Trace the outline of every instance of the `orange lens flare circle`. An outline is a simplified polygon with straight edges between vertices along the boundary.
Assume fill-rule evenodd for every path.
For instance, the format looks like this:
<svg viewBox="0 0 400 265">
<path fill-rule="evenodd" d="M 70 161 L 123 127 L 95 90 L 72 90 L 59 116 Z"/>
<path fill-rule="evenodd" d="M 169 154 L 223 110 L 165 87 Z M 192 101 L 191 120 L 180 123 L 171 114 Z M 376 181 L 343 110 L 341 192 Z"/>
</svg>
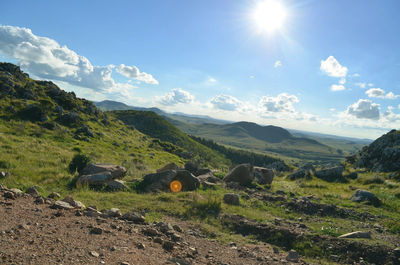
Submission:
<svg viewBox="0 0 400 265">
<path fill-rule="evenodd" d="M 171 182 L 170 185 L 170 190 L 173 192 L 180 192 L 182 188 L 182 185 L 180 181 L 176 180 L 175 180 Z"/>
</svg>

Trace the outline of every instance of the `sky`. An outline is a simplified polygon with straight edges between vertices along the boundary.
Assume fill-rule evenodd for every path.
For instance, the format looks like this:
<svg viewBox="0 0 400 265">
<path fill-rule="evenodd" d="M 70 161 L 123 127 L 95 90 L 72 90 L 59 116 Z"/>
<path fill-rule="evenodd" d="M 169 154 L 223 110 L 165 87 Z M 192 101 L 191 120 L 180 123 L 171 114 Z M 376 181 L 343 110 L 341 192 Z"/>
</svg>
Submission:
<svg viewBox="0 0 400 265">
<path fill-rule="evenodd" d="M 34 78 L 51 80 L 65 90 L 74 92 L 80 97 L 95 101 L 114 100 L 141 107 L 158 107 L 166 111 L 206 115 L 216 118 L 234 121 L 248 121 L 294 129 L 362 138 L 374 139 L 390 130 L 400 128 L 400 21 L 398 0 L 281 0 L 214 0 L 78 1 L 20 1 L 0 1 L 0 61 L 14 62 Z"/>
</svg>

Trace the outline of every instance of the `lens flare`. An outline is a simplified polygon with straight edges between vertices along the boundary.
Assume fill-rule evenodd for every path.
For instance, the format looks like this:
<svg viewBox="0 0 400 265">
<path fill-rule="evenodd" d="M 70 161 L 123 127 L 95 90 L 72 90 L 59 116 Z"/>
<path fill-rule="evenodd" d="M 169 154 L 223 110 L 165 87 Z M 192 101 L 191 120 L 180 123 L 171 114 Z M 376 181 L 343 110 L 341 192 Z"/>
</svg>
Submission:
<svg viewBox="0 0 400 265">
<path fill-rule="evenodd" d="M 180 192 L 182 188 L 182 185 L 180 181 L 176 180 L 175 180 L 171 182 L 170 185 L 170 189 L 171 191 L 177 193 L 175 192 Z"/>
</svg>

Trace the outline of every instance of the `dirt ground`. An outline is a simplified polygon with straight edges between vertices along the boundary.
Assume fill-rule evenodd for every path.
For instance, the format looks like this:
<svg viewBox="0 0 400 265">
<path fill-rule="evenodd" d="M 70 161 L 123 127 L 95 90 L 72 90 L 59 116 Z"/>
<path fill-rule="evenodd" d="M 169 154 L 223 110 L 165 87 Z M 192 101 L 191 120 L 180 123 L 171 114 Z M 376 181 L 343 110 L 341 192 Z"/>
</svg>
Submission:
<svg viewBox="0 0 400 265">
<path fill-rule="evenodd" d="M 0 190 L 0 264 L 128 264 L 132 265 L 151 264 L 272 264 L 293 264 L 286 260 L 287 253 L 281 251 L 275 253 L 272 246 L 266 244 L 238 246 L 232 243 L 226 246 L 202 236 L 198 229 L 187 222 L 168 218 L 168 222 L 172 225 L 178 225 L 181 229 L 174 227 L 173 231 L 162 232 L 157 224 L 137 224 L 116 218 L 87 217 L 83 215 L 77 216 L 77 210 L 63 210 L 51 209 L 49 203 L 37 204 L 33 196 L 26 194 L 10 199 L 4 197 L 5 190 Z M 306 264 L 300 260 L 298 264 Z"/>
</svg>

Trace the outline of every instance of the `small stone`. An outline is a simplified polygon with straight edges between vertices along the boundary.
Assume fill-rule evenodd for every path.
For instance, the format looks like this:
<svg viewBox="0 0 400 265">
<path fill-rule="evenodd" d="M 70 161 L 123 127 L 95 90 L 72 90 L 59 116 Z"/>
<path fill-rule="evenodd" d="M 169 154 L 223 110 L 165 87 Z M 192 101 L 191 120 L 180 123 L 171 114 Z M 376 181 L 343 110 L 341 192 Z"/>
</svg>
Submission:
<svg viewBox="0 0 400 265">
<path fill-rule="evenodd" d="M 121 262 L 120 265 L 131 265 L 127 262 Z"/>
<path fill-rule="evenodd" d="M 91 229 L 90 232 L 92 234 L 97 234 L 99 235 L 103 233 L 103 229 L 99 227 L 95 227 Z"/>
<path fill-rule="evenodd" d="M 183 232 L 182 228 L 176 224 L 174 226 L 173 224 L 173 229 L 178 232 Z"/>
<path fill-rule="evenodd" d="M 63 209 L 67 210 L 75 208 L 68 203 L 63 201 L 56 201 L 51 207 L 51 208 L 56 209 Z"/>
<path fill-rule="evenodd" d="M 137 246 L 138 249 L 145 249 L 145 245 L 142 243 L 138 243 Z"/>
<path fill-rule="evenodd" d="M 155 237 L 157 238 L 154 238 L 153 242 L 160 244 L 163 244 L 163 239 L 159 237 Z"/>
<path fill-rule="evenodd" d="M 152 228 L 147 228 L 142 231 L 145 235 L 151 236 L 155 236 L 159 235 L 158 231 L 156 229 Z"/>
<path fill-rule="evenodd" d="M 273 247 L 273 251 L 276 255 L 277 254 L 279 253 L 279 249 L 277 247 Z"/>
<path fill-rule="evenodd" d="M 30 187 L 26 190 L 27 195 L 28 194 L 30 194 L 30 195 L 35 197 L 40 195 L 35 186 L 32 186 Z"/>
<path fill-rule="evenodd" d="M 289 261 L 294 262 L 298 262 L 299 258 L 299 256 L 295 250 L 290 250 L 287 256 L 286 255 L 286 260 Z"/>
<path fill-rule="evenodd" d="M 181 241 L 182 237 L 181 239 L 181 236 L 175 233 L 171 235 L 172 240 L 175 242 Z"/>
<path fill-rule="evenodd" d="M 12 199 L 13 201 L 16 197 L 14 193 L 9 191 L 5 191 L 7 192 L 4 192 L 3 197 L 7 199 Z"/>
<path fill-rule="evenodd" d="M 90 255 L 97 258 L 98 256 L 99 258 L 99 254 L 95 251 L 90 251 Z"/>
<path fill-rule="evenodd" d="M 40 196 L 38 196 L 35 200 L 34 202 L 37 204 L 44 204 L 45 202 L 44 198 Z"/>
<path fill-rule="evenodd" d="M 224 194 L 223 200 L 226 204 L 235 205 L 239 205 L 240 203 L 239 199 L 239 195 L 238 194 L 230 193 L 226 193 L 228 194 Z"/>
<path fill-rule="evenodd" d="M 61 197 L 61 195 L 60 194 L 56 192 L 53 192 L 49 194 L 48 198 L 55 199 L 57 199 Z"/>
<path fill-rule="evenodd" d="M 175 245 L 174 242 L 169 241 L 165 241 L 162 246 L 165 250 L 170 251 L 172 251 Z"/>
<path fill-rule="evenodd" d="M 112 251 L 116 251 L 117 249 L 117 247 L 115 246 L 113 246 L 109 249 Z"/>
<path fill-rule="evenodd" d="M 371 238 L 371 233 L 370 231 L 366 232 L 360 231 L 355 231 L 357 232 L 353 232 L 349 233 L 339 236 L 339 238 Z"/>
</svg>

